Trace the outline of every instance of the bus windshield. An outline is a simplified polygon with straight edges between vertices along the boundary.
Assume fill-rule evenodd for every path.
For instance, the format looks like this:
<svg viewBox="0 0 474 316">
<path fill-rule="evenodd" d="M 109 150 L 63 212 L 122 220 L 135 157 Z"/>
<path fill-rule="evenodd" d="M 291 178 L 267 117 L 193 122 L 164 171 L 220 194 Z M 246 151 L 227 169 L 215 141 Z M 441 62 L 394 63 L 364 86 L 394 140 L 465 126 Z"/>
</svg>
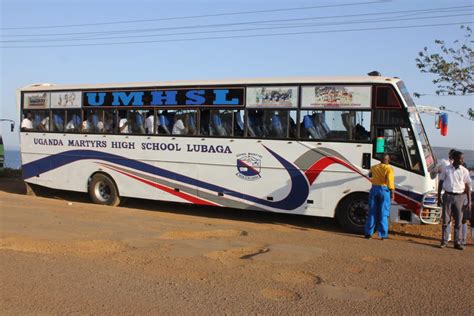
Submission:
<svg viewBox="0 0 474 316">
<path fill-rule="evenodd" d="M 425 158 L 428 171 L 431 172 L 435 166 L 435 162 L 433 153 L 428 141 L 427 137 L 418 112 L 410 111 L 410 121 L 413 126 L 413 130 L 416 136 L 415 136 L 420 142 L 422 147 L 423 155 Z M 415 108 L 415 104 L 403 82 L 404 81 L 397 82 L 397 84 L 408 107 L 411 108 Z"/>
<path fill-rule="evenodd" d="M 434 156 L 433 155 L 432 150 L 430 146 L 423 126 L 418 112 L 411 112 L 410 115 L 410 120 L 413 125 L 413 129 L 416 136 L 415 136 L 420 142 L 422 147 L 423 155 L 425 158 L 428 171 L 431 172 L 435 166 Z"/>
</svg>

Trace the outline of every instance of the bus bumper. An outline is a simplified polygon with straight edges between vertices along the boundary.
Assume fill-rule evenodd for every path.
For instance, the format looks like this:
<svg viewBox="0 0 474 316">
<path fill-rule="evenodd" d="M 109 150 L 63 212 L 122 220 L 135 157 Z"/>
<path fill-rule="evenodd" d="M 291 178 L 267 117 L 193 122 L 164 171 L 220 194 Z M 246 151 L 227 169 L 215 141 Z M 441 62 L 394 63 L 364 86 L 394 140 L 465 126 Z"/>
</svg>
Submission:
<svg viewBox="0 0 474 316">
<path fill-rule="evenodd" d="M 441 220 L 442 208 L 437 205 L 437 195 L 432 193 L 425 195 L 422 208 L 419 217 L 420 217 L 420 221 L 425 224 L 439 224 Z"/>
</svg>

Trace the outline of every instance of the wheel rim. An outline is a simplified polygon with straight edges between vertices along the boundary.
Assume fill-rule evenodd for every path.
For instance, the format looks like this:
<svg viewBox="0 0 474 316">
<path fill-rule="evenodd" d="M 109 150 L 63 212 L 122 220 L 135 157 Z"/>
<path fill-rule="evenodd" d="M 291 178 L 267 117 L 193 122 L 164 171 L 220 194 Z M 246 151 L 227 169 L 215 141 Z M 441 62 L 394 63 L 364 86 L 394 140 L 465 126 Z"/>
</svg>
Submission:
<svg viewBox="0 0 474 316">
<path fill-rule="evenodd" d="M 94 193 L 97 199 L 102 202 L 107 202 L 110 200 L 111 194 L 111 187 L 108 183 L 104 181 L 101 181 L 95 184 Z"/>
<path fill-rule="evenodd" d="M 356 200 L 350 205 L 349 210 L 349 217 L 350 221 L 359 226 L 365 225 L 366 220 L 368 212 L 368 202 L 363 200 Z"/>
</svg>

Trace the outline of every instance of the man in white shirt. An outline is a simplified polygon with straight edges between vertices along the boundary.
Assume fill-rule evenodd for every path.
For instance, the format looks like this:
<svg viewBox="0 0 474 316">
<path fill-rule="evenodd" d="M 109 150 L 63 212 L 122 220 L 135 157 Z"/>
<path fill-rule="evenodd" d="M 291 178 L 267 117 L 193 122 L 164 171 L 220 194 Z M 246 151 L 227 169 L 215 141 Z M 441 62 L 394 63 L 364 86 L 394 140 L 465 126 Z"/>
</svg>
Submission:
<svg viewBox="0 0 474 316">
<path fill-rule="evenodd" d="M 123 134 L 129 134 L 130 132 L 130 128 L 128 123 L 128 119 L 125 117 L 124 117 L 120 119 L 119 124 L 119 132 Z"/>
<path fill-rule="evenodd" d="M 187 133 L 187 129 L 184 125 L 183 121 L 180 119 L 176 119 L 176 117 L 175 116 L 175 121 L 172 130 L 172 135 L 186 135 Z"/>
<path fill-rule="evenodd" d="M 27 112 L 26 117 L 22 120 L 21 125 L 21 131 L 26 131 L 24 132 L 32 131 L 33 129 L 32 115 L 31 112 Z"/>
<path fill-rule="evenodd" d="M 75 124 L 74 120 L 72 119 L 66 124 L 65 129 L 65 131 L 68 132 L 72 132 L 77 131 L 77 126 Z"/>
<path fill-rule="evenodd" d="M 451 149 L 448 154 L 448 159 L 444 159 L 446 158 L 440 160 L 438 166 L 438 174 L 441 174 L 444 169 L 448 166 L 452 164 L 453 160 L 452 155 L 456 150 L 455 149 Z M 449 223 L 448 228 L 448 242 L 451 241 L 451 223 Z"/>
<path fill-rule="evenodd" d="M 50 122 L 49 116 L 45 116 L 37 126 L 38 130 L 43 131 L 49 131 L 49 126 L 50 128 L 49 120 Z"/>
<path fill-rule="evenodd" d="M 461 239 L 461 230 L 463 215 L 463 205 L 467 195 L 467 207 L 471 209 L 471 198 L 470 193 L 471 181 L 468 170 L 461 165 L 464 163 L 464 154 L 456 150 L 452 155 L 453 163 L 445 168 L 441 173 L 439 178 L 438 195 L 438 205 L 443 206 L 442 214 L 443 222 L 442 239 L 440 247 L 443 248 L 447 246 L 449 233 L 448 228 L 452 215 L 454 218 L 455 225 L 454 234 L 454 247 L 460 250 L 464 250 Z M 442 189 L 445 191 L 443 196 L 441 196 Z"/>
<path fill-rule="evenodd" d="M 145 122 L 146 133 L 149 134 L 153 134 L 154 132 L 154 122 L 155 120 L 153 111 L 149 111 L 146 119 Z M 158 129 L 159 124 L 157 121 L 157 131 Z"/>
</svg>

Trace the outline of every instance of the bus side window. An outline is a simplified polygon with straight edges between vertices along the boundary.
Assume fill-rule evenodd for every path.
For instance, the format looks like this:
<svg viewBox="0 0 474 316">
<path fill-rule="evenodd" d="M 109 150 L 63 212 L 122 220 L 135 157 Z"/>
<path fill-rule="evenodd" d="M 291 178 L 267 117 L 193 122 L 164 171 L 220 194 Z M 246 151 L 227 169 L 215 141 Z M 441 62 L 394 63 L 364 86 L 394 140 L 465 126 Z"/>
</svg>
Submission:
<svg viewBox="0 0 474 316">
<path fill-rule="evenodd" d="M 59 132 L 63 132 L 65 127 L 65 111 L 63 110 L 54 110 L 52 116 L 52 131 Z"/>
<path fill-rule="evenodd" d="M 278 111 L 274 111 L 271 115 L 270 122 L 270 134 L 272 137 L 279 138 L 283 138 L 287 136 L 287 115 L 283 115 L 288 113 L 286 112 Z"/>
<path fill-rule="evenodd" d="M 316 128 L 312 116 L 308 114 L 307 114 L 303 116 L 302 128 L 301 130 L 305 132 L 301 134 L 301 138 L 321 139 L 321 137 Z"/>
<path fill-rule="evenodd" d="M 50 124 L 49 111 L 45 110 L 38 110 L 36 111 L 31 111 L 33 114 L 33 130 L 35 131 L 39 131 L 46 132 L 50 131 Z"/>
<path fill-rule="evenodd" d="M 212 132 L 212 135 L 221 136 L 229 136 L 229 133 L 226 127 L 226 125 L 223 121 L 223 113 L 225 112 L 218 110 L 215 110 L 211 111 L 210 127 Z"/>
<path fill-rule="evenodd" d="M 330 130 L 330 129 L 325 122 L 325 116 L 323 112 L 319 111 L 301 111 L 301 118 L 302 120 L 300 124 L 301 128 L 301 138 L 322 140 L 326 138 L 326 136 Z"/>
<path fill-rule="evenodd" d="M 128 134 L 132 133 L 132 126 L 133 122 L 129 111 L 125 110 L 120 110 L 118 113 L 118 133 L 121 134 Z"/>
<path fill-rule="evenodd" d="M 262 137 L 264 136 L 263 129 L 263 111 L 261 110 L 248 110 L 247 113 L 248 114 L 247 125 L 248 131 L 247 129 L 248 136 L 253 137 Z"/>
<path fill-rule="evenodd" d="M 193 110 L 187 111 L 184 115 L 185 126 L 187 127 L 188 131 L 187 135 L 196 135 L 197 133 L 197 126 L 196 121 L 197 121 L 196 117 L 197 115 L 197 111 Z"/>
<path fill-rule="evenodd" d="M 210 126 L 210 110 L 206 109 L 202 109 L 200 113 L 200 132 L 199 134 L 203 136 L 207 136 L 211 135 Z"/>
<path fill-rule="evenodd" d="M 145 117 L 144 112 L 143 114 L 141 110 L 132 110 L 130 114 L 131 132 L 137 134 L 145 134 Z"/>
<path fill-rule="evenodd" d="M 179 110 L 174 112 L 168 112 L 166 116 L 167 117 L 163 116 L 163 122 L 167 124 L 164 125 L 169 126 L 165 121 L 167 119 L 172 122 L 171 135 L 195 135 L 197 131 L 196 117 L 197 111 L 195 110 Z M 168 119 L 172 116 L 172 120 Z M 161 119 L 160 122 L 161 125 Z"/>
<path fill-rule="evenodd" d="M 169 111 L 165 110 L 161 112 L 160 112 L 158 116 L 159 124 L 158 130 L 158 134 L 172 135 L 171 134 L 171 130 L 172 126 L 170 122 L 170 120 L 168 116 L 168 112 Z"/>
<path fill-rule="evenodd" d="M 79 110 L 67 110 L 66 113 L 66 117 L 65 121 L 67 122 L 65 126 L 65 132 L 69 133 L 72 132 L 79 132 L 82 122 L 81 115 L 81 111 Z"/>
<path fill-rule="evenodd" d="M 148 110 L 146 114 L 145 123 L 144 121 L 145 130 L 146 134 L 152 134 L 157 133 L 159 124 L 159 120 L 155 117 L 155 114 L 154 110 Z"/>
<path fill-rule="evenodd" d="M 297 137 L 297 125 L 296 123 L 297 111 L 290 111 L 289 114 L 289 137 L 293 139 Z"/>
<path fill-rule="evenodd" d="M 92 133 L 93 131 L 93 123 L 92 121 L 94 116 L 94 112 L 93 110 L 89 110 L 89 111 L 84 110 L 83 113 L 83 121 L 82 121 L 80 129 L 81 133 Z"/>
<path fill-rule="evenodd" d="M 113 134 L 115 130 L 116 123 L 114 119 L 114 114 L 115 110 L 105 110 L 104 112 L 104 116 L 103 133 L 109 134 Z"/>
<path fill-rule="evenodd" d="M 243 111 L 237 110 L 234 111 L 234 116 L 233 135 L 237 137 L 242 137 L 244 134 L 244 125 L 243 116 Z"/>
</svg>

